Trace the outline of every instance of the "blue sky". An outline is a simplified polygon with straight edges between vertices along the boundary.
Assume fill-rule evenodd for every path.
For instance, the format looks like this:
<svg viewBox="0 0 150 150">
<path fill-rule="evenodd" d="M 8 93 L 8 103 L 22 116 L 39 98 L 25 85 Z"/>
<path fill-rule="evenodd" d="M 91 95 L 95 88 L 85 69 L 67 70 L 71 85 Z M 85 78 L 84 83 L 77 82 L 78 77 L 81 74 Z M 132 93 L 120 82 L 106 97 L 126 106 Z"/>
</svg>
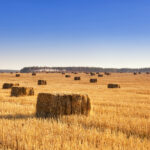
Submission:
<svg viewBox="0 0 150 150">
<path fill-rule="evenodd" d="M 108 67 L 132 67 L 130 68 L 150 67 L 150 0 L 0 0 L 0 69 L 19 69 L 25 66 L 85 66 Z"/>
</svg>

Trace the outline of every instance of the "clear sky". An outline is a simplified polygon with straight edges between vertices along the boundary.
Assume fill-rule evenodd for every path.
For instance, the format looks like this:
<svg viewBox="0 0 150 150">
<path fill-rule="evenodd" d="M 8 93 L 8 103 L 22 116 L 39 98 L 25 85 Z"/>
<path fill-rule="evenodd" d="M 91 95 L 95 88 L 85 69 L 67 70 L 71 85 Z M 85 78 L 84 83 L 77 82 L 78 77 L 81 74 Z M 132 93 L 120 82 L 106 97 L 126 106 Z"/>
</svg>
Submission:
<svg viewBox="0 0 150 150">
<path fill-rule="evenodd" d="M 0 69 L 19 69 L 25 66 L 85 66 L 108 67 L 119 67 L 117 68 L 126 67 L 150 67 L 150 0 L 0 0 Z"/>
</svg>

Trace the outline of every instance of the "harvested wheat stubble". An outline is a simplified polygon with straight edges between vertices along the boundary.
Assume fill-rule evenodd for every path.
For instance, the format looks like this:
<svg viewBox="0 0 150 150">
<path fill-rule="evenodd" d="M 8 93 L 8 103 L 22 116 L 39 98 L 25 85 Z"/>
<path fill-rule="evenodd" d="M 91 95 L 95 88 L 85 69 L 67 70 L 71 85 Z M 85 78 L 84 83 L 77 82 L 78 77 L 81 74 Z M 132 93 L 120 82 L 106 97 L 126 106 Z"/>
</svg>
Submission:
<svg viewBox="0 0 150 150">
<path fill-rule="evenodd" d="M 120 88 L 120 85 L 118 84 L 108 84 L 108 88 Z"/>
<path fill-rule="evenodd" d="M 16 77 L 20 77 L 20 74 L 16 74 Z"/>
<path fill-rule="evenodd" d="M 12 87 L 11 92 L 11 96 L 17 96 L 15 97 L 22 96 L 30 96 L 34 95 L 34 89 L 29 87 Z"/>
<path fill-rule="evenodd" d="M 66 78 L 70 78 L 72 76 L 68 75 L 65 75 Z"/>
<path fill-rule="evenodd" d="M 38 80 L 38 85 L 46 85 L 47 83 L 47 81 L 45 80 Z"/>
<path fill-rule="evenodd" d="M 36 76 L 36 73 L 34 72 L 33 71 L 32 76 Z"/>
<path fill-rule="evenodd" d="M 85 115 L 89 115 L 91 110 L 91 106 L 90 97 L 89 99 L 88 95 L 72 94 L 57 94 L 43 93 L 39 93 L 37 100 L 36 109 L 36 116 L 39 117 L 55 117 L 65 115 L 70 115 L 74 114 L 81 115 L 79 114 Z"/>
<path fill-rule="evenodd" d="M 14 86 L 19 86 L 19 84 L 8 83 L 4 83 L 2 88 L 5 89 L 9 89 L 13 87 Z"/>
<path fill-rule="evenodd" d="M 103 77 L 103 74 L 98 74 L 98 77 Z"/>
<path fill-rule="evenodd" d="M 96 83 L 97 81 L 97 79 L 90 79 L 90 83 Z"/>
<path fill-rule="evenodd" d="M 79 77 L 74 77 L 74 80 L 81 80 L 81 78 Z"/>
</svg>

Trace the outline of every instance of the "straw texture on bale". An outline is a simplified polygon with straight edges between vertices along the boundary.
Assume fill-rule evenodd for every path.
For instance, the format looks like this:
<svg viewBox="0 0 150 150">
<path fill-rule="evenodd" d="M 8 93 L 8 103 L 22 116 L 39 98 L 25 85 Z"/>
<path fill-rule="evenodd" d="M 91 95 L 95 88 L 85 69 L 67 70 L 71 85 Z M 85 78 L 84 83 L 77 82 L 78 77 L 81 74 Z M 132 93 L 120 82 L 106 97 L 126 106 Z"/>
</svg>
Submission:
<svg viewBox="0 0 150 150">
<path fill-rule="evenodd" d="M 46 85 L 47 83 L 47 81 L 45 80 L 38 80 L 38 85 Z"/>
<path fill-rule="evenodd" d="M 36 116 L 39 117 L 55 117 L 65 115 L 69 115 L 76 114 L 80 115 L 81 114 L 85 115 L 89 115 L 91 109 L 91 105 L 90 98 L 89 99 L 88 95 L 72 94 L 57 94 L 43 93 L 39 93 L 37 100 L 36 109 Z"/>
<path fill-rule="evenodd" d="M 3 89 L 9 89 L 13 87 L 14 86 L 19 86 L 19 84 L 8 83 L 4 83 L 3 85 Z"/>
<path fill-rule="evenodd" d="M 81 78 L 79 77 L 74 77 L 74 80 L 81 80 Z"/>
<path fill-rule="evenodd" d="M 116 84 L 108 84 L 108 88 L 120 88 L 120 85 Z"/>
<path fill-rule="evenodd" d="M 12 87 L 11 92 L 11 96 L 17 96 L 15 97 L 22 96 L 30 96 L 34 95 L 34 89 L 29 87 Z"/>
<path fill-rule="evenodd" d="M 96 83 L 97 81 L 97 79 L 90 79 L 91 84 L 92 83 Z"/>
<path fill-rule="evenodd" d="M 16 74 L 16 77 L 20 77 L 20 74 Z"/>
<path fill-rule="evenodd" d="M 68 75 L 65 75 L 66 78 L 70 78 L 72 76 Z"/>
</svg>

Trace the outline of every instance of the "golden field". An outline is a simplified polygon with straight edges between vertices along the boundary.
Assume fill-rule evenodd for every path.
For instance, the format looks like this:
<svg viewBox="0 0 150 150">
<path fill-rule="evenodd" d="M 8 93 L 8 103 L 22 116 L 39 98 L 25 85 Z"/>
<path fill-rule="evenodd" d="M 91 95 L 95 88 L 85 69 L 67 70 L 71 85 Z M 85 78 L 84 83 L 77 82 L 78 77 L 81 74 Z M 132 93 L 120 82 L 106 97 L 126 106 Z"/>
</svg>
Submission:
<svg viewBox="0 0 150 150">
<path fill-rule="evenodd" d="M 65 78 L 65 75 L 57 73 L 40 73 L 33 77 L 31 73 L 25 74 L 21 74 L 21 77 L 16 77 L 15 74 L 5 73 L 1 73 L 0 76 L 0 150 L 96 150 L 150 150 L 150 75 L 142 74 L 134 75 L 130 73 L 114 73 L 109 76 L 99 77 L 92 77 L 89 75 L 83 73 L 76 75 L 71 73 L 71 78 Z M 90 116 L 64 116 L 58 119 L 40 119 L 35 117 L 37 95 L 41 92 L 56 93 L 70 92 L 75 93 L 88 94 L 91 99 L 92 105 L 92 112 Z M 10 90 L 2 89 L 3 83 L 18 83 L 22 86 L 29 87 L 33 87 L 35 91 L 35 96 L 17 97 L 10 97 Z M 119 89 L 107 89 L 107 83 L 118 83 L 122 87 Z M 37 81 L 41 79 L 47 80 L 47 85 L 38 86 Z M 89 78 L 98 78 L 98 83 L 89 83 Z M 74 76 L 81 76 L 81 81 L 74 81 Z"/>
</svg>

